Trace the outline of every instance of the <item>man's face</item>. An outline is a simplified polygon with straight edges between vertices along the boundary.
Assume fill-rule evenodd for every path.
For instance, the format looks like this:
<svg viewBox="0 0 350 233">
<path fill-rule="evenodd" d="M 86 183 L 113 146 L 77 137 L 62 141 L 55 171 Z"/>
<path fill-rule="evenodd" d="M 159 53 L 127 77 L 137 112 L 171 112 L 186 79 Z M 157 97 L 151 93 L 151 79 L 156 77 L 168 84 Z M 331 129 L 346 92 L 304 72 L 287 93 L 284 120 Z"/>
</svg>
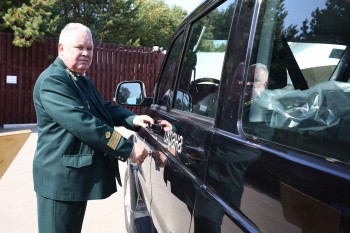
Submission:
<svg viewBox="0 0 350 233">
<path fill-rule="evenodd" d="M 61 44 L 59 44 L 59 55 L 67 67 L 78 74 L 84 74 L 91 64 L 93 55 L 93 42 L 91 37 L 89 33 L 82 31 L 77 31 L 72 32 L 71 39 L 67 40 Z"/>
<path fill-rule="evenodd" d="M 254 98 L 258 96 L 260 96 L 261 92 L 264 91 L 267 85 L 268 73 L 267 74 L 264 70 L 257 68 L 256 67 L 255 72 L 253 86 L 253 93 L 252 97 Z"/>
</svg>

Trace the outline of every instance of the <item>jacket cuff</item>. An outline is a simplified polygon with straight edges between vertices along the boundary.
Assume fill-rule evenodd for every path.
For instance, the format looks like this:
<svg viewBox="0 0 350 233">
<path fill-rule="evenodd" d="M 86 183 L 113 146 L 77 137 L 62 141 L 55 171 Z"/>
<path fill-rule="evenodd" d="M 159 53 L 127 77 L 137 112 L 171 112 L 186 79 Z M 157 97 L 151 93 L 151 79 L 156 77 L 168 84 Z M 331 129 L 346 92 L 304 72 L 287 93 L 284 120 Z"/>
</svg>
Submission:
<svg viewBox="0 0 350 233">
<path fill-rule="evenodd" d="M 116 150 L 117 152 L 117 159 L 124 162 L 129 158 L 134 147 L 134 143 L 133 142 L 126 139 L 123 139 L 124 142 L 119 143 L 119 144 Z"/>
</svg>

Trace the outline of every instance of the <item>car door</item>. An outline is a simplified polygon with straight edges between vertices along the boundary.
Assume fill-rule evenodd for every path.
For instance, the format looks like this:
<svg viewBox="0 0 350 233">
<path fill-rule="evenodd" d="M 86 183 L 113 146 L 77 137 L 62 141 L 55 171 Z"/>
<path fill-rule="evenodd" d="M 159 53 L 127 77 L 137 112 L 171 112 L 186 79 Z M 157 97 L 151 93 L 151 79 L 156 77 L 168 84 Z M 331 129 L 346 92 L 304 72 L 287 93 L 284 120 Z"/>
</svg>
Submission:
<svg viewBox="0 0 350 233">
<path fill-rule="evenodd" d="M 300 0 L 290 0 L 238 1 L 210 1 L 198 9 L 182 26 L 175 37 L 158 81 L 154 103 L 147 113 L 164 124 L 162 128 L 147 129 L 140 132 L 140 136 L 151 149 L 153 157 L 143 164 L 145 182 L 149 187 L 149 203 L 154 222 L 159 232 L 349 232 L 350 212 L 349 200 L 350 194 L 350 184 L 349 155 L 347 151 L 349 122 L 349 33 L 347 29 L 349 3 L 345 1 L 311 0 L 307 2 Z"/>
<path fill-rule="evenodd" d="M 185 26 L 178 33 L 174 39 L 166 57 L 166 61 L 163 67 L 160 80 L 157 84 L 158 88 L 157 91 L 159 97 L 155 99 L 155 102 L 147 112 L 159 124 L 161 120 L 171 123 L 171 129 L 165 132 L 163 128 L 153 129 L 147 129 L 139 132 L 139 136 L 149 148 L 152 152 L 152 159 L 142 165 L 142 170 L 144 175 L 141 182 L 150 195 L 149 201 L 150 205 L 149 209 L 156 229 L 160 232 L 188 232 L 191 225 L 191 210 L 195 197 L 195 191 L 191 179 L 188 175 L 194 176 L 192 172 L 186 166 L 183 160 L 186 159 L 186 155 L 181 151 L 182 145 L 184 125 L 170 116 L 169 109 L 170 109 L 175 85 L 186 37 Z"/>
<path fill-rule="evenodd" d="M 253 144 L 244 143 L 244 139 L 239 136 L 239 104 L 246 94 L 244 88 L 247 83 L 244 78 L 246 70 L 245 59 L 247 59 L 249 44 L 249 36 L 256 20 L 255 16 L 258 12 L 259 3 L 256 1 L 232 1 L 227 3 L 226 12 L 219 16 L 222 22 L 231 21 L 230 30 L 225 30 L 223 26 L 220 32 L 226 32 L 227 43 L 225 49 L 225 55 L 221 70 L 220 85 L 215 101 L 212 93 L 210 96 L 199 101 L 199 106 L 193 110 L 199 114 L 214 116 L 214 128 L 209 150 L 207 156 L 207 163 L 204 173 L 204 183 L 197 193 L 195 207 L 193 213 L 193 232 L 199 233 L 204 232 L 260 232 L 259 228 L 241 209 L 241 205 L 244 191 L 245 181 L 245 174 L 248 168 L 259 158 L 261 151 Z M 214 67 L 215 61 L 219 60 L 215 54 L 211 54 L 209 60 L 211 63 L 210 68 Z M 216 103 L 214 113 L 210 110 L 212 101 Z M 232 17 L 227 19 L 229 11 Z M 208 84 L 210 80 L 206 79 L 204 83 Z"/>
<path fill-rule="evenodd" d="M 208 160 L 206 184 L 216 189 L 218 200 L 232 208 L 226 208 L 221 227 L 217 232 L 235 232 L 234 227 L 243 215 L 252 222 L 255 230 L 244 226 L 245 231 L 251 232 L 257 230 L 264 232 L 349 232 L 349 209 L 350 185 L 349 154 L 346 148 L 350 141 L 347 135 L 349 110 L 349 74 L 345 64 L 349 64 L 348 48 L 349 34 L 341 22 L 348 22 L 349 15 L 343 13 L 350 9 L 349 3 L 343 1 L 309 0 L 306 8 L 301 9 L 302 0 L 256 1 L 253 13 L 245 4 L 241 9 L 242 16 L 246 11 L 253 18 L 243 17 L 238 20 L 238 28 L 249 35 L 244 41 L 244 33 L 231 41 L 232 51 L 236 52 L 226 64 L 228 72 L 226 90 L 221 90 L 222 100 L 221 116 L 217 121 L 218 129 L 213 136 Z M 206 195 L 208 200 L 215 201 L 215 197 Z M 232 197 L 240 195 L 240 203 Z M 240 56 L 239 50 L 245 55 Z M 237 215 L 238 210 L 243 214 Z"/>
<path fill-rule="evenodd" d="M 149 177 L 149 185 L 151 190 L 150 211 L 155 226 L 159 232 L 202 232 L 198 229 L 194 229 L 193 214 L 196 204 L 198 191 L 204 187 L 205 183 L 204 179 L 212 137 L 215 131 L 214 122 L 217 106 L 217 100 L 231 22 L 236 8 L 236 1 L 232 1 L 210 2 L 202 9 L 201 14 L 195 15 L 180 29 L 175 37 L 169 50 L 158 81 L 154 103 L 146 113 L 153 117 L 160 124 L 167 122 L 172 126 L 168 128 L 146 129 L 138 133 L 140 137 L 152 151 L 153 158 L 149 163 L 145 162 L 142 167 L 146 183 Z M 223 15 L 227 16 L 222 20 Z"/>
</svg>

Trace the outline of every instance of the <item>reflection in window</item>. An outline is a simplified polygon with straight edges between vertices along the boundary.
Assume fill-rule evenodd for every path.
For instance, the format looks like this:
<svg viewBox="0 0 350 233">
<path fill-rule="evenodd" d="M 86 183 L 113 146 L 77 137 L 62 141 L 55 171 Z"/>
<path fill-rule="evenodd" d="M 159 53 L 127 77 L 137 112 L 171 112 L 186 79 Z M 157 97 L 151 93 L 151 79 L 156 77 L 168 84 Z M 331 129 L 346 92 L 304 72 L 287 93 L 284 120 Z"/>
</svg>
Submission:
<svg viewBox="0 0 350 233">
<path fill-rule="evenodd" d="M 346 149 L 350 142 L 348 135 L 350 128 L 350 109 L 349 104 L 350 94 L 350 53 L 347 47 L 350 41 L 350 33 L 345 24 L 349 24 L 349 16 L 350 3 L 346 1 L 336 1 L 316 0 L 310 1 L 295 0 L 291 1 L 268 1 L 264 3 L 259 20 L 251 67 L 255 64 L 261 64 L 267 68 L 267 74 L 268 78 L 264 90 L 258 95 L 254 94 L 255 82 L 262 80 L 257 77 L 256 66 L 253 72 L 248 72 L 247 79 L 246 96 L 243 114 L 243 129 L 246 133 L 295 148 L 335 159 L 342 162 L 350 163 L 350 156 Z M 303 11 L 299 9 L 303 4 Z"/>
<path fill-rule="evenodd" d="M 228 1 L 223 4 L 197 21 L 192 26 L 188 44 L 185 53 L 185 57 L 181 68 L 180 77 L 174 108 L 210 117 L 215 117 L 217 104 L 218 90 L 220 82 L 222 69 L 227 43 L 228 35 L 232 18 L 232 14 L 234 6 L 233 1 Z"/>
<path fill-rule="evenodd" d="M 142 95 L 141 90 L 140 83 L 125 83 L 121 85 L 119 91 L 117 98 L 119 103 L 128 104 L 140 104 L 142 101 Z"/>
<path fill-rule="evenodd" d="M 174 83 L 176 77 L 176 73 L 177 67 L 181 52 L 181 48 L 183 44 L 183 33 L 181 33 L 176 39 L 173 44 L 170 50 L 170 52 L 167 58 L 167 60 L 163 70 L 159 85 L 160 85 L 158 96 L 158 101 L 156 102 L 160 105 L 165 106 L 171 104 L 172 96 L 173 96 L 173 92 L 171 88 Z"/>
</svg>

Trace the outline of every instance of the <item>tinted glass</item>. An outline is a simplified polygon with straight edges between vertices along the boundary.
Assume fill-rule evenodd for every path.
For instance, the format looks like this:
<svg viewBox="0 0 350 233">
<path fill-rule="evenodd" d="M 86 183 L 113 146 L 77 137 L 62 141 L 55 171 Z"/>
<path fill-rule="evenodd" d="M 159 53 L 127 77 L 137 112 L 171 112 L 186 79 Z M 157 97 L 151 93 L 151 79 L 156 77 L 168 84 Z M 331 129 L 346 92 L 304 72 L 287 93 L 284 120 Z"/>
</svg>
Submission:
<svg viewBox="0 0 350 233">
<path fill-rule="evenodd" d="M 243 114 L 243 128 L 246 133 L 291 147 L 323 156 L 332 161 L 350 163 L 350 156 L 346 149 L 350 142 L 348 135 L 350 128 L 350 87 L 349 80 L 350 74 L 349 65 L 350 59 L 348 46 L 350 41 L 350 1 L 333 1 L 319 0 L 307 1 L 299 0 L 297 1 L 267 1 L 262 4 L 251 65 L 247 75 L 246 95 Z"/>
<path fill-rule="evenodd" d="M 216 112 L 217 104 L 217 98 L 221 75 L 227 44 L 227 40 L 233 13 L 233 1 L 228 1 L 207 14 L 192 25 L 188 44 L 185 52 L 185 56 L 180 75 L 180 79 L 174 108 L 195 113 L 209 117 L 214 117 Z M 187 95 L 182 94 L 187 92 Z"/>
<path fill-rule="evenodd" d="M 175 40 L 171 48 L 165 64 L 163 70 L 162 74 L 159 81 L 158 85 L 160 85 L 158 96 L 157 104 L 164 106 L 171 104 L 171 101 L 173 96 L 173 92 L 172 85 L 174 84 L 177 72 L 177 68 L 178 62 L 180 58 L 181 53 L 181 49 L 183 45 L 183 33 L 181 33 Z"/>
</svg>

